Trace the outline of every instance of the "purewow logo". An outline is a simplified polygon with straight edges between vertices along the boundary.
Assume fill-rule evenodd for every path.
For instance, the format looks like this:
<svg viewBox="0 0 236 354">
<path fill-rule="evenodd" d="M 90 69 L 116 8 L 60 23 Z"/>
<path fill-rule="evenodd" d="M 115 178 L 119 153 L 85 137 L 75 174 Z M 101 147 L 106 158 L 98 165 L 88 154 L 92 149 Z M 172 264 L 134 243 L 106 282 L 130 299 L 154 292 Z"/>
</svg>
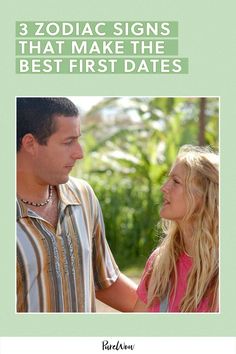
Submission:
<svg viewBox="0 0 236 354">
<path fill-rule="evenodd" d="M 123 350 L 134 350 L 135 346 L 135 344 L 127 344 L 124 342 L 120 342 L 119 340 L 114 344 L 115 343 L 111 343 L 107 340 L 103 340 L 102 343 L 102 350 L 118 350 L 116 351 Z"/>
</svg>

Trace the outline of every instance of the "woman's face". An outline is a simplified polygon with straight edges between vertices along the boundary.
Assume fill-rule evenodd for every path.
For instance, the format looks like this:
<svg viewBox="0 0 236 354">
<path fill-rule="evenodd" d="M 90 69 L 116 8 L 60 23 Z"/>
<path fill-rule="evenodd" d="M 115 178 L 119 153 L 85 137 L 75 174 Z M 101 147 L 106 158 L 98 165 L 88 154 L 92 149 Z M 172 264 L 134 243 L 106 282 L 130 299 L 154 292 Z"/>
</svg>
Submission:
<svg viewBox="0 0 236 354">
<path fill-rule="evenodd" d="M 182 164 L 177 162 L 172 168 L 169 175 L 167 180 L 162 187 L 161 190 L 163 194 L 163 203 L 162 207 L 160 211 L 160 216 L 165 219 L 176 221 L 178 224 L 182 221 L 187 212 L 187 199 L 185 189 L 186 167 Z"/>
</svg>

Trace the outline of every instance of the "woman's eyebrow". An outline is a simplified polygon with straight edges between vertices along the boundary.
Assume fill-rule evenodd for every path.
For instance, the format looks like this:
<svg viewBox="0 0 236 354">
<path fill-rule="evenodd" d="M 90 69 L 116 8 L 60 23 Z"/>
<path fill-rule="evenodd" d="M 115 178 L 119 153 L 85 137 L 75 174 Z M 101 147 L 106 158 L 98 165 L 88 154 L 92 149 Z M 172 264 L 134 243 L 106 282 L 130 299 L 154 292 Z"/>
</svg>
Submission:
<svg viewBox="0 0 236 354">
<path fill-rule="evenodd" d="M 181 180 L 182 180 L 181 176 L 178 176 L 180 175 L 173 173 L 175 174 L 170 173 L 168 177 L 170 177 L 174 178 L 172 177 L 176 178 L 176 177 L 180 179 Z"/>
</svg>

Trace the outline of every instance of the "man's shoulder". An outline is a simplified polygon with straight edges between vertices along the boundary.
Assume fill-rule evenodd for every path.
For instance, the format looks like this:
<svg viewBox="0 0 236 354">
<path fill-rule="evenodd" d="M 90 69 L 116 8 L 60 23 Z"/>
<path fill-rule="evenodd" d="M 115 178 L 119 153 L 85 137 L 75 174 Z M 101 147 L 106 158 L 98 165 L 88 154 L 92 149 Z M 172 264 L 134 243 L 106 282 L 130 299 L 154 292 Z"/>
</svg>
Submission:
<svg viewBox="0 0 236 354">
<path fill-rule="evenodd" d="M 88 182 L 81 178 L 78 178 L 70 176 L 69 179 L 66 184 L 70 187 L 73 188 L 73 187 L 76 188 L 87 188 L 87 187 L 91 189 L 92 189 L 92 188 Z"/>
<path fill-rule="evenodd" d="M 70 176 L 68 181 L 66 184 L 67 187 L 75 193 L 85 193 L 90 195 L 95 196 L 93 189 L 89 183 L 83 179 L 79 178 L 72 177 Z"/>
<path fill-rule="evenodd" d="M 63 200 L 68 204 L 75 205 L 80 204 L 84 209 L 85 213 L 87 213 L 93 217 L 96 217 L 98 211 L 99 205 L 98 199 L 97 198 L 92 188 L 88 182 L 82 179 L 78 178 L 70 177 L 67 183 L 63 185 Z M 61 187 L 60 190 L 62 190 Z"/>
</svg>

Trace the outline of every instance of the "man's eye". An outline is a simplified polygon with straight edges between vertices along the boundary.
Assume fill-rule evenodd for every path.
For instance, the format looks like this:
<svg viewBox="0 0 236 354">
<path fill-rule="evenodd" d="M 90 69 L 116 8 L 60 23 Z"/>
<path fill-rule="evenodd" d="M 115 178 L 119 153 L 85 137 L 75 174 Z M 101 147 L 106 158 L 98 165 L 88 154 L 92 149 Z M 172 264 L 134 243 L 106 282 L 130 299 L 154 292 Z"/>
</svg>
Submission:
<svg viewBox="0 0 236 354">
<path fill-rule="evenodd" d="M 73 141 L 74 140 L 68 140 L 70 141 L 66 141 L 65 144 L 66 145 L 71 145 Z"/>
<path fill-rule="evenodd" d="M 172 179 L 174 180 L 174 183 L 179 184 L 181 183 L 176 179 Z"/>
</svg>

